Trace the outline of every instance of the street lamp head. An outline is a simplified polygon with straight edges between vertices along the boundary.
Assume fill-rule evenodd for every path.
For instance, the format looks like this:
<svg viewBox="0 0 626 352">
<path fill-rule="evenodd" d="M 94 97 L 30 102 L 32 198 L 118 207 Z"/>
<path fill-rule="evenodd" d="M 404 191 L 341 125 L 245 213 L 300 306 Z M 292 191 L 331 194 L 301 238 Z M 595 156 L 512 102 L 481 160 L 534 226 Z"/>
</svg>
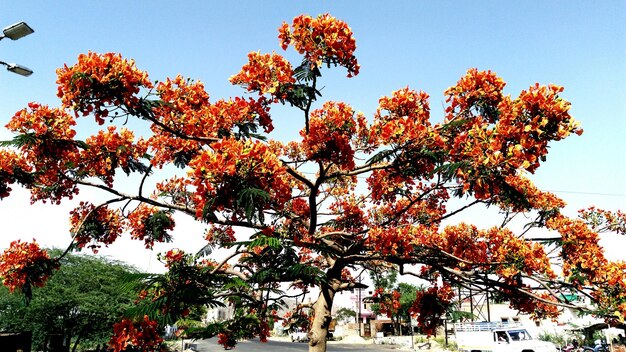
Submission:
<svg viewBox="0 0 626 352">
<path fill-rule="evenodd" d="M 6 66 L 8 71 L 24 76 L 29 76 L 34 72 L 28 68 L 18 64 L 12 63 L 8 63 L 1 61 L 0 60 L 0 64 Z"/>
<path fill-rule="evenodd" d="M 30 76 L 33 72 L 33 71 L 26 67 L 22 66 L 18 64 L 8 64 L 7 66 L 7 70 L 14 73 L 24 76 Z"/>
<path fill-rule="evenodd" d="M 5 37 L 15 40 L 19 39 L 34 32 L 35 31 L 24 22 L 20 22 L 15 24 L 14 24 L 4 28 L 2 37 L 0 39 L 2 39 Z"/>
</svg>

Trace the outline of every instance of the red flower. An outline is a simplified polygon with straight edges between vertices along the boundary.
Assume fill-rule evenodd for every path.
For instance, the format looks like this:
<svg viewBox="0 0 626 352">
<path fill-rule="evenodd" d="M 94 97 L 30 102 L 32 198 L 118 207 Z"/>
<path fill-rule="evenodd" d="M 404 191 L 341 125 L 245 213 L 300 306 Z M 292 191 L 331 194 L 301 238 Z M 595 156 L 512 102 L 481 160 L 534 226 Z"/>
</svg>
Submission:
<svg viewBox="0 0 626 352">
<path fill-rule="evenodd" d="M 345 170 L 353 168 L 355 164 L 354 159 L 354 151 L 350 142 L 357 132 L 357 124 L 354 118 L 354 111 L 349 105 L 339 102 L 326 102 L 322 108 L 311 112 L 309 127 L 309 132 L 304 129 L 300 131 L 300 135 L 303 136 L 303 146 L 306 151 L 307 157 L 313 160 L 318 160 L 335 163 Z"/>
<path fill-rule="evenodd" d="M 443 316 L 451 303 L 454 295 L 450 286 L 444 284 L 443 287 L 434 286 L 424 291 L 416 291 L 416 298 L 410 310 L 411 314 L 417 315 L 418 326 L 428 335 L 434 335 L 438 326 L 439 326 L 442 314 Z"/>
<path fill-rule="evenodd" d="M 218 336 L 218 344 L 221 344 L 224 348 L 225 349 L 230 349 L 236 346 L 236 340 L 232 338 L 229 334 L 223 333 L 219 333 Z"/>
<path fill-rule="evenodd" d="M 328 14 L 320 15 L 316 18 L 306 15 L 302 15 L 294 18 L 291 28 L 286 22 L 279 29 L 279 38 L 283 49 L 286 50 L 289 45 L 293 45 L 298 52 L 305 55 L 305 59 L 310 63 L 312 67 L 320 67 L 323 63 L 343 66 L 348 69 L 348 78 L 357 75 L 360 67 L 354 54 L 356 46 L 352 31 L 346 23 Z"/>
<path fill-rule="evenodd" d="M 122 233 L 126 227 L 126 223 L 122 218 L 119 210 L 112 210 L 105 206 L 96 208 L 92 203 L 81 202 L 79 206 L 70 212 L 70 222 L 74 239 L 78 248 L 91 248 L 96 254 L 102 243 L 106 246 L 113 243 Z"/>
<path fill-rule="evenodd" d="M 146 248 L 151 249 L 155 242 L 167 242 L 170 240 L 170 236 L 166 231 L 174 229 L 175 223 L 172 217 L 169 213 L 160 210 L 156 207 L 142 203 L 128 215 L 128 225 L 131 231 L 131 236 L 133 239 L 144 240 Z"/>
<path fill-rule="evenodd" d="M 249 62 L 243 66 L 240 72 L 230 78 L 230 83 L 241 85 L 247 88 L 248 91 L 256 91 L 260 94 L 264 94 L 268 93 L 277 98 L 282 98 L 281 87 L 287 84 L 292 84 L 296 82 L 293 76 L 293 71 L 290 63 L 283 57 L 275 53 L 262 55 L 258 52 L 252 52 L 248 54 Z"/>
<path fill-rule="evenodd" d="M 36 242 L 29 243 L 18 240 L 11 243 L 9 248 L 0 255 L 0 276 L 3 280 L 3 284 L 12 292 L 16 290 L 20 290 L 30 297 L 30 290 L 32 286 L 43 286 L 54 269 L 58 269 L 58 262 L 49 258 L 48 253 L 40 248 Z"/>
<path fill-rule="evenodd" d="M 114 332 L 109 342 L 109 346 L 113 349 L 114 352 L 120 352 L 124 351 L 129 347 L 133 347 L 142 352 L 160 351 L 161 344 L 163 341 L 157 330 L 157 322 L 149 319 L 148 316 L 144 316 L 143 320 L 139 322 L 134 322 L 128 319 L 123 319 L 121 322 L 114 324 L 113 328 Z"/>
<path fill-rule="evenodd" d="M 207 150 L 191 161 L 189 165 L 191 167 L 190 176 L 192 185 L 196 187 L 195 197 L 197 217 L 201 217 L 206 210 L 213 211 L 234 211 L 238 216 L 241 211 L 236 205 L 238 193 L 242 190 L 240 185 L 246 185 L 265 192 L 269 197 L 262 202 L 259 206 L 265 209 L 272 208 L 281 209 L 291 196 L 291 188 L 288 182 L 285 167 L 268 145 L 261 142 L 248 140 L 244 141 L 228 138 L 212 144 L 212 150 Z M 211 205 L 211 209 L 204 209 L 207 204 Z"/>
<path fill-rule="evenodd" d="M 109 53 L 101 54 L 91 52 L 79 55 L 77 64 L 71 67 L 65 66 L 57 70 L 58 95 L 64 106 L 74 109 L 77 117 L 79 112 L 86 116 L 90 113 L 94 113 L 97 123 L 104 124 L 104 118 L 108 116 L 108 106 L 123 106 L 131 111 L 139 106 L 139 99 L 136 95 L 142 87 L 147 88 L 152 88 L 152 84 L 148 78 L 147 73 L 137 69 L 133 60 L 122 59 L 120 54 Z"/>
<path fill-rule="evenodd" d="M 171 266 L 184 261 L 186 256 L 185 252 L 182 251 L 177 249 L 174 249 L 167 251 L 165 255 L 165 266 L 166 268 L 170 268 Z"/>
</svg>

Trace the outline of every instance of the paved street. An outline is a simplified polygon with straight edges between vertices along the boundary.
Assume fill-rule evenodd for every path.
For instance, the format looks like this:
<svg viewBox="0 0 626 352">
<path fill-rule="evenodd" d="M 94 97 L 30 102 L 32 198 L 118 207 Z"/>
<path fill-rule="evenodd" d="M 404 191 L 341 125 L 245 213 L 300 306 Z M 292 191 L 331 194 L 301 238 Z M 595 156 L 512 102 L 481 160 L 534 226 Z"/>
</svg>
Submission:
<svg viewBox="0 0 626 352">
<path fill-rule="evenodd" d="M 233 352 L 252 352 L 261 351 L 284 352 L 308 351 L 308 344 L 304 343 L 297 343 L 278 341 L 269 341 L 266 343 L 262 343 L 257 340 L 239 342 Z M 365 344 L 367 345 L 351 344 L 329 344 L 327 350 L 329 352 L 368 351 L 387 351 L 394 350 L 399 351 L 398 346 Z M 197 347 L 197 352 L 220 352 L 225 351 L 222 346 L 217 344 L 217 339 L 213 339 L 196 341 Z"/>
</svg>

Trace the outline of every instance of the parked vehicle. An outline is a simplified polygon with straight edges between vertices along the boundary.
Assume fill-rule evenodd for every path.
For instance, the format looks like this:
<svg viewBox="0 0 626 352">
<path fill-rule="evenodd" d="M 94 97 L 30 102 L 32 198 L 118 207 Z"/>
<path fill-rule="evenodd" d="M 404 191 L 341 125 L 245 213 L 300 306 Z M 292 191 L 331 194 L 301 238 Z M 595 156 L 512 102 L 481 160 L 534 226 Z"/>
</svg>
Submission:
<svg viewBox="0 0 626 352">
<path fill-rule="evenodd" d="M 596 352 L 606 352 L 610 350 L 610 348 L 608 344 L 604 341 L 600 339 L 598 339 L 594 341 L 593 351 Z"/>
<path fill-rule="evenodd" d="M 582 347 L 581 347 L 576 339 L 573 340 L 565 346 L 561 348 L 561 352 L 578 352 L 582 351 Z"/>
<path fill-rule="evenodd" d="M 594 341 L 593 346 L 580 346 L 575 339 L 569 344 L 565 346 L 560 349 L 561 352 L 606 352 L 610 351 L 610 346 L 604 341 L 598 339 Z"/>
<path fill-rule="evenodd" d="M 533 339 L 529 332 L 520 324 L 484 322 L 485 323 L 470 323 L 454 324 L 457 344 L 460 352 L 555 352 L 559 350 L 553 343 Z"/>
<path fill-rule="evenodd" d="M 296 330 L 292 332 L 289 335 L 292 342 L 308 342 L 309 340 L 309 338 L 307 332 L 302 330 Z"/>
</svg>

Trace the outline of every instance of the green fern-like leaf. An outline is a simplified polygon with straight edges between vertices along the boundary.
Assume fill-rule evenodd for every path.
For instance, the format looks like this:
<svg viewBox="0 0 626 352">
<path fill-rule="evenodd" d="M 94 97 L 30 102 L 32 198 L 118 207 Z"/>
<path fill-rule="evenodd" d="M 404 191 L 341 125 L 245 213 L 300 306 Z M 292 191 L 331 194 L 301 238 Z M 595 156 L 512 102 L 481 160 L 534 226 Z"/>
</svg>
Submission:
<svg viewBox="0 0 626 352">
<path fill-rule="evenodd" d="M 182 151 L 174 154 L 174 165 L 179 168 L 183 168 L 187 167 L 187 166 L 194 156 L 194 153 Z"/>
<path fill-rule="evenodd" d="M 234 290 L 239 291 L 243 289 L 247 289 L 251 286 L 245 281 L 240 278 L 236 277 L 235 277 L 233 278 L 232 278 L 222 285 L 222 289 L 227 290 Z"/>
<path fill-rule="evenodd" d="M 313 66 L 313 69 L 311 64 L 308 60 L 304 59 L 300 65 L 294 69 L 294 76 L 298 81 L 305 82 L 311 82 L 316 77 L 320 77 L 321 73 L 317 67 L 318 66 Z"/>
<path fill-rule="evenodd" d="M 393 160 L 394 156 L 396 155 L 396 151 L 392 149 L 388 149 L 390 150 L 383 150 L 379 152 L 374 155 L 368 160 L 367 159 L 367 164 L 374 164 L 385 161 L 389 162 Z"/>
<path fill-rule="evenodd" d="M 133 172 L 138 172 L 142 174 L 150 173 L 150 167 L 135 159 L 132 158 L 128 160 L 127 166 L 122 167 L 123 171 L 128 175 Z"/>
<path fill-rule="evenodd" d="M 237 198 L 236 205 L 244 210 L 246 218 L 250 221 L 254 221 L 256 219 L 262 220 L 263 215 L 262 214 L 263 205 L 269 201 L 270 197 L 269 193 L 263 190 L 255 188 L 249 187 L 251 188 L 244 188 L 238 193 Z"/>
<path fill-rule="evenodd" d="M 24 133 L 26 134 L 21 134 L 16 136 L 11 140 L 4 141 L 0 141 L 0 146 L 3 147 L 15 147 L 19 148 L 26 145 L 30 145 L 36 142 L 37 138 L 34 133 Z"/>
<path fill-rule="evenodd" d="M 251 248 L 258 247 L 267 247 L 276 249 L 281 248 L 282 245 L 280 240 L 278 238 L 272 237 L 262 236 L 260 236 L 248 242 L 247 247 Z"/>
<path fill-rule="evenodd" d="M 432 171 L 431 175 L 435 175 L 437 174 L 441 175 L 443 181 L 447 181 L 451 180 L 455 177 L 458 170 L 461 169 L 465 169 L 469 167 L 469 163 L 465 161 L 456 162 L 452 163 L 444 164 L 437 167 Z"/>
<path fill-rule="evenodd" d="M 204 246 L 198 251 L 196 252 L 196 256 L 200 257 L 200 258 L 209 256 L 213 251 L 216 245 L 209 243 Z"/>
</svg>

